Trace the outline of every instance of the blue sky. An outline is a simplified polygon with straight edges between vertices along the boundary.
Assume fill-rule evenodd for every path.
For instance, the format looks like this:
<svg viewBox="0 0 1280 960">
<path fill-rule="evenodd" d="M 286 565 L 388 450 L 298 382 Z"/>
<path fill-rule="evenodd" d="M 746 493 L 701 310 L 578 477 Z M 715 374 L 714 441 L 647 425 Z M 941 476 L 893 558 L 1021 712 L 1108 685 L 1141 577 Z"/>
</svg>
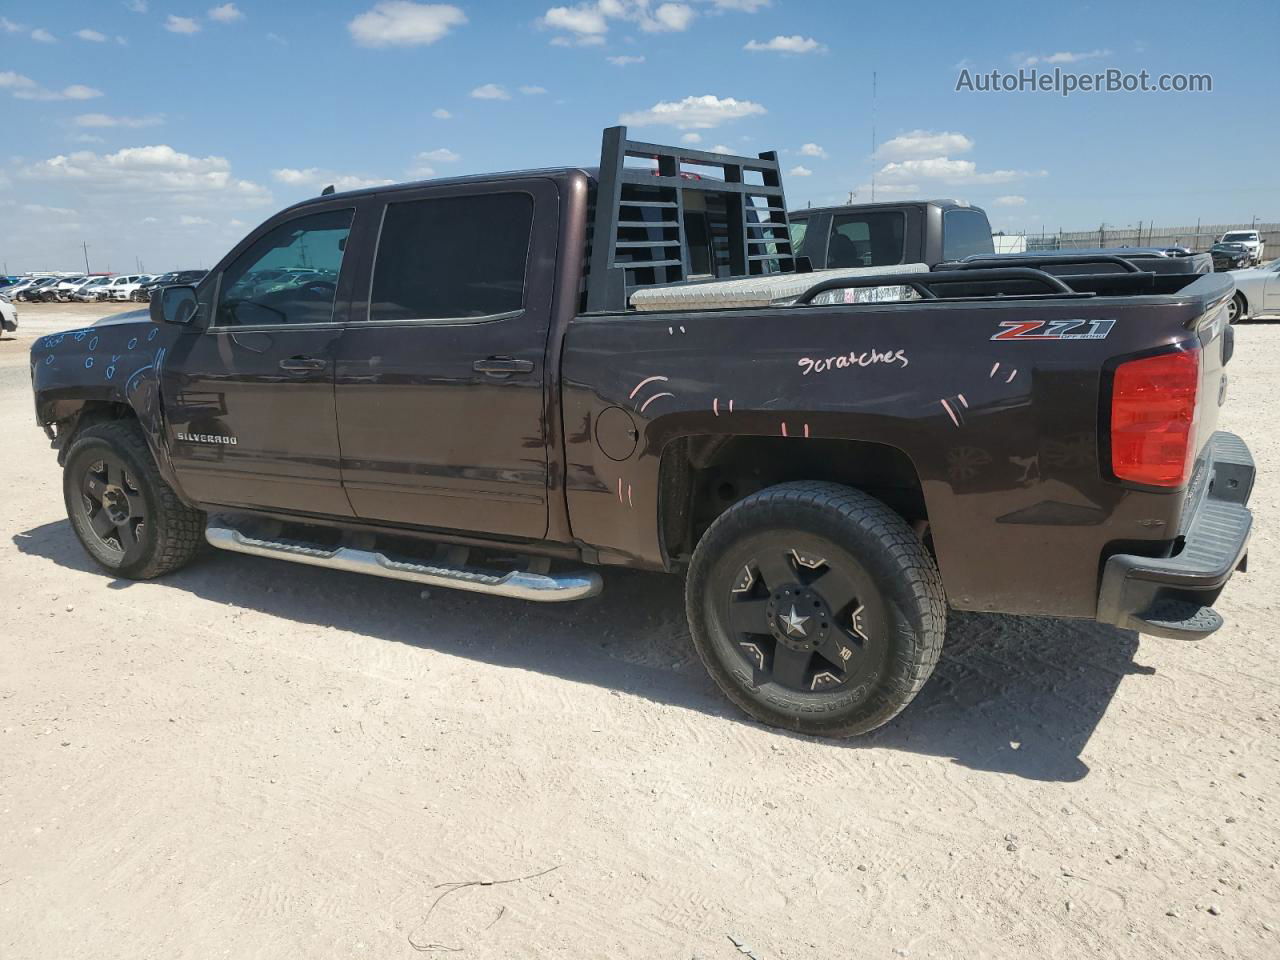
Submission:
<svg viewBox="0 0 1280 960">
<path fill-rule="evenodd" d="M 0 89 L 7 153 L 0 168 L 0 258 L 10 271 L 77 268 L 85 240 L 93 269 L 206 267 L 270 212 L 324 187 L 597 161 L 601 128 L 626 119 L 635 138 L 746 152 L 780 150 L 791 206 L 868 199 L 874 173 L 878 199 L 949 196 L 981 204 L 1004 230 L 1085 229 L 1111 225 L 1279 220 L 1277 90 L 1265 74 L 1275 64 L 1280 7 L 1272 0 L 1217 7 L 1170 1 L 1085 6 L 1023 2 L 866 4 L 836 0 L 594 0 L 572 4 L 347 0 L 202 0 L 5 0 L 0 7 Z M 1020 67 L 1211 74 L 1211 93 L 957 93 L 959 72 L 1016 71 Z"/>
</svg>

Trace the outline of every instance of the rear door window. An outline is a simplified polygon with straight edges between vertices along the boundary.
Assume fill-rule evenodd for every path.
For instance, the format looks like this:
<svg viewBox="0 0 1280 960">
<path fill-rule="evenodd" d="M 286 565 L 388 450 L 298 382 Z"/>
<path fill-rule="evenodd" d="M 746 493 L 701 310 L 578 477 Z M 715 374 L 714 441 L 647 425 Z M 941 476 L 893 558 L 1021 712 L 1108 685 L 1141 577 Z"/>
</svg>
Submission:
<svg viewBox="0 0 1280 960">
<path fill-rule="evenodd" d="M 830 268 L 885 266 L 903 263 L 904 253 L 905 216 L 901 211 L 871 211 L 854 214 L 837 215 L 833 218 L 826 265 Z"/>
<path fill-rule="evenodd" d="M 533 220 L 533 199 L 528 193 L 509 192 L 423 199 L 387 204 L 374 265 L 369 315 L 370 321 L 435 320 L 440 321 L 494 317 L 522 310 Z"/>
<path fill-rule="evenodd" d="M 944 260 L 958 260 L 974 255 L 995 253 L 989 222 L 985 214 L 975 210 L 957 209 L 949 209 L 943 213 L 943 248 L 942 255 Z"/>
</svg>

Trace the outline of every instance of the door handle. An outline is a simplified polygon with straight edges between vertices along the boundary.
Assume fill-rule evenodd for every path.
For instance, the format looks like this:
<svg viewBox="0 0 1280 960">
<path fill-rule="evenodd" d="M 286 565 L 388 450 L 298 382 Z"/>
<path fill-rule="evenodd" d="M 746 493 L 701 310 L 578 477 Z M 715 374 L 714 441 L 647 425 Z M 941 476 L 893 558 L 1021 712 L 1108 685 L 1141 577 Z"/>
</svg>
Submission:
<svg viewBox="0 0 1280 960">
<path fill-rule="evenodd" d="M 506 377 L 516 374 L 526 374 L 533 371 L 534 365 L 532 361 L 515 359 L 508 357 L 494 357 L 478 360 L 473 363 L 473 370 L 495 377 Z"/>
<path fill-rule="evenodd" d="M 279 369 L 291 373 L 298 373 L 319 371 L 327 368 L 328 362 L 321 358 L 317 358 L 297 356 L 279 361 Z"/>
</svg>

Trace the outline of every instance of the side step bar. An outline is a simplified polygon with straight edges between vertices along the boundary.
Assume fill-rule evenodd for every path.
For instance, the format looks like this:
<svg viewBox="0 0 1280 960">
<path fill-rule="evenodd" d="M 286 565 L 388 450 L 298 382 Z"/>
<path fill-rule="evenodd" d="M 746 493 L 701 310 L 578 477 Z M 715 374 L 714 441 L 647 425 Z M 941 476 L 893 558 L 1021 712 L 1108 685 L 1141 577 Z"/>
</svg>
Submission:
<svg viewBox="0 0 1280 960">
<path fill-rule="evenodd" d="M 554 574 L 531 571 L 492 572 L 473 568 L 394 559 L 383 552 L 343 546 L 328 548 L 289 541 L 265 539 L 250 536 L 226 524 L 225 518 L 210 517 L 205 539 L 214 547 L 234 552 L 279 559 L 310 565 L 407 581 L 419 584 L 542 602 L 557 602 L 581 599 L 600 594 L 603 581 L 597 572 L 588 571 Z"/>
</svg>

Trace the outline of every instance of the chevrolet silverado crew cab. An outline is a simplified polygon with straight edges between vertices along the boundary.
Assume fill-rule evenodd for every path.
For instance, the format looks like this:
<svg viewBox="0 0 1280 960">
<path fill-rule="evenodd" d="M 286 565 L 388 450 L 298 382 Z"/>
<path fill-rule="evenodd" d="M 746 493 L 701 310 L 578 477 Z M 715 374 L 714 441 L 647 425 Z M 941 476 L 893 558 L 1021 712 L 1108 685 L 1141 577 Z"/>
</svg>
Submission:
<svg viewBox="0 0 1280 960">
<path fill-rule="evenodd" d="M 579 600 L 602 589 L 596 566 L 619 566 L 684 575 L 691 637 L 712 676 L 730 698 L 760 721 L 819 735 L 852 735 L 879 727 L 907 705 L 931 674 L 942 645 L 948 608 L 1091 619 L 1164 637 L 1198 639 L 1222 624 L 1212 605 L 1246 555 L 1254 465 L 1242 440 L 1216 429 L 1234 333 L 1224 316 L 1234 288 L 1228 274 L 1168 276 L 1085 256 L 1070 275 L 976 262 L 940 269 L 798 273 L 775 153 L 740 158 L 630 141 L 615 127 L 605 132 L 601 164 L 423 182 L 318 196 L 278 213 L 249 234 L 197 285 L 162 287 L 148 311 L 41 338 L 30 351 L 37 418 L 57 447 L 71 527 L 93 559 L 115 577 L 154 578 L 189 563 L 203 540 L 225 550 L 535 601 Z M 651 293 L 692 291 L 677 309 L 634 309 L 635 299 Z M 898 299 L 844 302 L 844 290 L 906 290 Z"/>
</svg>

